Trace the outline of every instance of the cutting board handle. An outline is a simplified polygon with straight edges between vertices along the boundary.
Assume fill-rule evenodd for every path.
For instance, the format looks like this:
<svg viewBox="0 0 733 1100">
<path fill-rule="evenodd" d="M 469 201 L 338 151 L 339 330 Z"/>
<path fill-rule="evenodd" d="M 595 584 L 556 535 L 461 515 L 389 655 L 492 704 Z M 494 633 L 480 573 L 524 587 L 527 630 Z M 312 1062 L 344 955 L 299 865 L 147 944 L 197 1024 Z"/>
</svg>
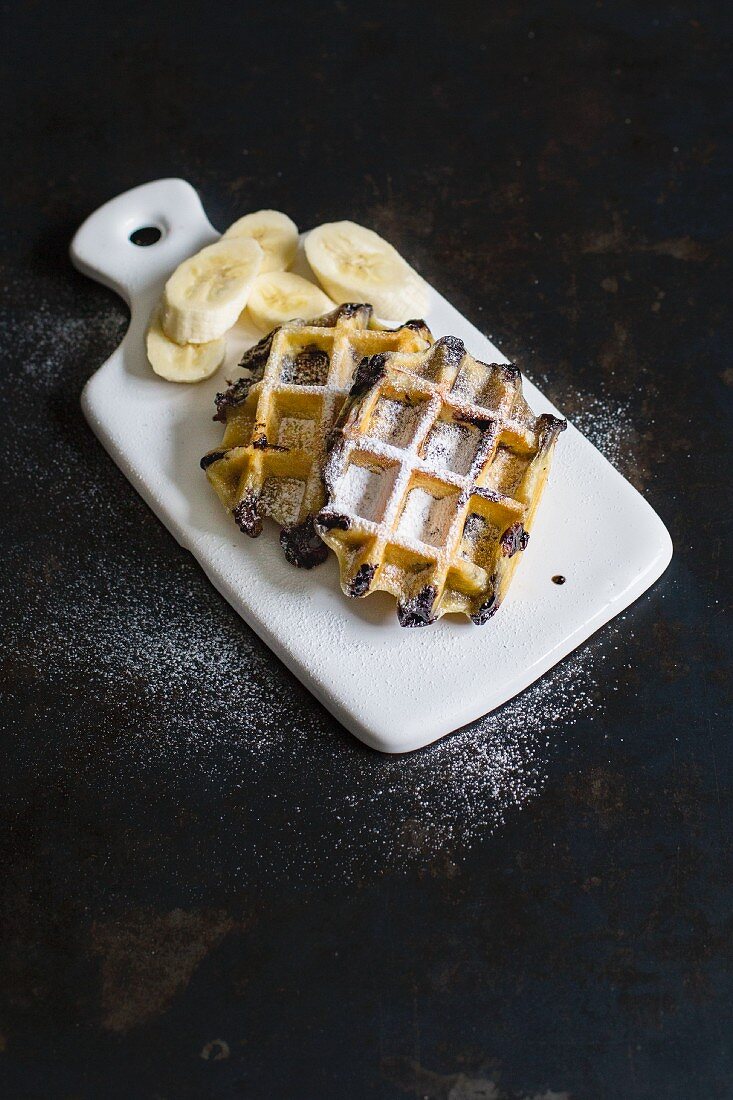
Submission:
<svg viewBox="0 0 733 1100">
<path fill-rule="evenodd" d="M 115 290 L 131 305 L 145 300 L 150 289 L 158 292 L 161 283 L 179 263 L 218 236 L 206 217 L 198 195 L 192 186 L 182 179 L 171 178 L 153 181 L 129 190 L 106 203 L 89 216 L 74 236 L 70 248 L 71 261 L 83 273 Z M 142 228 L 158 230 L 160 238 L 148 246 L 134 243 L 130 237 Z"/>
</svg>

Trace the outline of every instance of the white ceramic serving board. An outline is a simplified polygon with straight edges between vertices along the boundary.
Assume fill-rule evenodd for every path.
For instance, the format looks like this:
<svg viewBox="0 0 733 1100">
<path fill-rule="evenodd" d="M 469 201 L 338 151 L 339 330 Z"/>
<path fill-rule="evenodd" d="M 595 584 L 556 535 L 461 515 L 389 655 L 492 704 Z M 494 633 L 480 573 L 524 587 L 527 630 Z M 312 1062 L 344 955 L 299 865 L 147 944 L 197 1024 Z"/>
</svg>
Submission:
<svg viewBox="0 0 733 1100">
<path fill-rule="evenodd" d="M 195 190 L 181 179 L 165 179 L 143 185 L 113 199 L 89 217 L 72 241 L 71 256 L 77 268 L 117 291 L 131 307 L 131 322 L 121 345 L 87 383 L 81 400 L 88 422 L 118 465 L 182 546 L 192 552 L 212 582 L 251 627 L 312 692 L 355 735 L 372 747 L 392 754 L 420 748 L 497 707 L 528 686 L 643 593 L 664 572 L 673 551 L 668 531 L 647 502 L 572 425 L 559 439 L 550 478 L 530 539 L 507 597 L 497 615 L 481 628 L 454 616 L 422 629 L 402 629 L 397 623 L 393 600 L 382 592 L 363 600 L 350 600 L 340 592 L 335 557 L 313 571 L 298 571 L 284 560 L 271 522 L 258 541 L 243 536 L 222 508 L 199 465 L 199 458 L 221 440 L 221 425 L 212 421 L 214 394 L 234 375 L 239 356 L 259 335 L 240 324 L 232 335 L 226 364 L 212 379 L 194 386 L 170 384 L 154 376 L 145 357 L 144 330 L 167 276 L 184 259 L 219 236 L 207 219 Z M 426 319 L 435 336 L 459 336 L 475 356 L 485 361 L 507 361 L 495 347 L 434 290 Z M 535 412 L 561 415 L 531 383 L 525 381 L 525 395 Z M 142 226 L 158 226 L 163 237 L 151 247 L 132 244 L 130 233 Z M 568 578 L 562 587 L 551 582 L 556 573 Z"/>
</svg>

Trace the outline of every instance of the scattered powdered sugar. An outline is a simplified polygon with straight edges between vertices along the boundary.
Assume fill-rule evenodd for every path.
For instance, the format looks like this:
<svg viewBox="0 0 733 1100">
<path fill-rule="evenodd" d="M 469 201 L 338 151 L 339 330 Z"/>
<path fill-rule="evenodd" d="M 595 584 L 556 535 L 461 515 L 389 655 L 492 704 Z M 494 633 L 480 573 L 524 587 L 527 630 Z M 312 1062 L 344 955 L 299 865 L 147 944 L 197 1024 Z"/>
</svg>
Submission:
<svg viewBox="0 0 733 1100">
<path fill-rule="evenodd" d="M 598 396 L 576 392 L 567 402 L 572 411 L 570 418 L 574 426 L 593 443 L 609 461 L 626 474 L 638 455 L 638 439 L 630 414 L 630 400 L 626 402 L 610 401 Z"/>
<path fill-rule="evenodd" d="M 137 770 L 168 791 L 183 779 L 197 790 L 214 788 L 216 802 L 256 805 L 263 827 L 246 831 L 225 821 L 210 823 L 235 868 L 244 867 L 248 878 L 321 875 L 345 880 L 374 870 L 405 867 L 444 855 L 455 861 L 476 842 L 494 833 L 544 788 L 551 756 L 578 718 L 592 708 L 596 687 L 591 646 L 574 655 L 492 715 L 422 751 L 396 758 L 363 750 L 297 685 L 253 634 L 203 584 L 194 564 L 184 557 L 160 572 L 156 563 L 126 558 L 123 550 L 110 578 L 105 561 L 89 562 L 79 577 L 67 577 L 51 602 L 31 592 L 14 619 L 3 654 L 24 679 L 39 680 L 59 698 L 54 721 L 69 726 L 81 768 L 91 768 L 94 786 L 116 785 L 119 774 Z M 78 718 L 91 710 L 104 716 L 85 728 Z M 301 815 L 319 822 L 318 831 L 296 827 Z M 100 740 L 99 722 L 115 735 Z M 43 636 L 32 628 L 42 614 Z"/>
<path fill-rule="evenodd" d="M 50 728 L 68 739 L 79 771 L 102 800 L 123 774 L 138 773 L 151 785 L 169 792 L 186 783 L 195 791 L 210 791 L 208 825 L 233 870 L 264 881 L 280 876 L 334 875 L 342 878 L 422 863 L 445 854 L 455 861 L 472 846 L 502 829 L 546 784 L 553 753 L 581 716 L 592 716 L 597 706 L 596 645 L 592 641 L 499 710 L 428 748 L 402 758 L 365 751 L 318 705 L 211 589 L 190 557 L 167 546 L 160 558 L 127 536 L 142 512 L 119 498 L 118 478 L 106 461 L 93 464 L 94 447 L 72 446 L 47 418 L 43 423 L 47 461 L 26 473 L 41 491 L 79 506 L 81 523 L 118 524 L 119 540 L 92 541 L 87 558 L 70 561 L 60 548 L 42 561 L 19 547 L 16 560 L 4 563 L 20 575 L 24 596 L 2 608 L 5 628 L 0 647 L 10 689 L 24 706 L 29 699 L 53 698 Z M 40 395 L 64 386 L 63 371 L 94 347 L 112 349 L 125 330 L 121 309 L 64 320 L 42 301 L 32 316 L 0 325 L 0 336 L 15 343 L 14 382 L 33 416 Z M 617 461 L 626 439 L 622 410 L 591 403 L 574 421 L 612 461 Z M 33 422 L 3 445 L 6 459 L 31 461 L 33 452 L 22 443 Z M 234 804 L 253 807 L 262 825 L 246 831 L 224 809 Z M 6 707 L 7 714 L 22 714 L 22 707 Z M 300 828 L 300 819 L 319 822 Z"/>
<path fill-rule="evenodd" d="M 84 361 L 88 356 L 89 349 L 105 346 L 109 355 L 121 340 L 127 327 L 127 322 L 121 304 L 106 311 L 96 311 L 87 316 L 60 316 L 58 308 L 33 294 L 31 298 L 35 303 L 33 310 L 16 311 L 4 308 L 0 314 L 0 346 L 16 358 L 21 379 L 48 387 L 58 383 L 63 367 L 73 361 Z M 93 370 L 95 362 L 88 360 L 89 371 Z"/>
</svg>

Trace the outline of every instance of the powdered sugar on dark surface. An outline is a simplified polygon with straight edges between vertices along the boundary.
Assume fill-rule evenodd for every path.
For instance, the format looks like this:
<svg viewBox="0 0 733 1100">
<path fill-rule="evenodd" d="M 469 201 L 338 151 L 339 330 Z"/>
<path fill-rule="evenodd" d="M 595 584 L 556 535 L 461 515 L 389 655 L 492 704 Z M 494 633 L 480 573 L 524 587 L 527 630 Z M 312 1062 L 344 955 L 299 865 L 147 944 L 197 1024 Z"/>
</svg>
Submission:
<svg viewBox="0 0 733 1100">
<path fill-rule="evenodd" d="M 544 789 L 554 749 L 568 739 L 578 718 L 602 715 L 593 640 L 496 713 L 424 750 L 404 757 L 387 757 L 362 748 L 319 706 L 209 586 L 191 558 L 176 547 L 112 466 L 70 405 L 60 427 L 47 412 L 64 381 L 60 375 L 77 359 L 79 385 L 98 363 L 84 361 L 85 347 L 103 344 L 111 351 L 126 327 L 120 310 L 64 321 L 42 304 L 32 318 L 4 320 L 5 329 L 28 353 L 12 365 L 14 384 L 24 393 L 35 431 L 47 437 L 47 462 L 30 467 L 22 433 L 2 441 L 3 460 L 32 482 L 46 509 L 72 512 L 89 531 L 89 553 L 83 560 L 69 561 L 62 549 L 39 562 L 19 543 L 17 567 L 25 580 L 24 597 L 3 610 L 7 628 L 0 644 L 13 684 L 54 702 L 48 708 L 49 739 L 63 745 L 81 784 L 94 786 L 103 805 L 134 779 L 184 812 L 191 801 L 220 817 L 227 872 L 261 880 L 317 873 L 345 880 L 370 871 L 398 869 L 445 855 L 456 861 L 481 839 L 500 830 Z M 620 448 L 620 410 L 589 410 L 597 432 L 593 441 L 613 459 Z M 324 824 L 321 836 L 295 844 L 299 818 L 316 812 Z"/>
</svg>

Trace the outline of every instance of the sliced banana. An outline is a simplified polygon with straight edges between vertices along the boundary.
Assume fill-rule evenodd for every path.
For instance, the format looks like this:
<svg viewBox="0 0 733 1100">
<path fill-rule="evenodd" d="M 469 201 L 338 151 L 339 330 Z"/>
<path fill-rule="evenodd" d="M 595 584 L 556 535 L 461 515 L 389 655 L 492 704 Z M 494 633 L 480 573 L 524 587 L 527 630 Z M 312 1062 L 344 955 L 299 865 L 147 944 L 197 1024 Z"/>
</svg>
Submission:
<svg viewBox="0 0 733 1100">
<path fill-rule="evenodd" d="M 277 270 L 285 270 L 290 267 L 296 255 L 298 243 L 298 229 L 294 222 L 283 212 L 272 210 L 261 210 L 246 215 L 239 219 L 228 228 L 224 234 L 223 239 L 251 238 L 257 241 L 264 253 L 261 273 Z"/>
<path fill-rule="evenodd" d="M 296 274 L 285 271 L 273 271 L 261 275 L 256 279 L 248 301 L 247 312 L 256 326 L 266 332 L 277 326 L 297 318 L 309 320 L 335 309 L 335 303 L 315 284 Z"/>
<path fill-rule="evenodd" d="M 402 321 L 423 316 L 428 311 L 429 287 L 392 246 L 373 231 L 350 221 L 322 224 L 312 230 L 305 239 L 305 253 L 311 267 L 322 286 L 337 303 L 364 302 L 371 304 L 377 317 L 391 321 Z"/>
<path fill-rule="evenodd" d="M 264 253 L 257 242 L 249 238 L 234 238 L 220 241 L 205 248 L 181 264 L 166 283 L 162 306 L 162 325 L 164 333 L 178 344 L 203 344 L 222 337 L 235 323 L 246 303 L 253 283 L 260 270 Z"/>
<path fill-rule="evenodd" d="M 203 344 L 191 344 L 181 345 L 169 339 L 165 334 L 161 325 L 160 309 L 156 308 L 151 320 L 146 336 L 146 344 L 148 360 L 156 374 L 167 380 L 177 382 L 194 383 L 210 377 L 223 362 L 226 351 L 226 339 L 222 338 Z"/>
</svg>

